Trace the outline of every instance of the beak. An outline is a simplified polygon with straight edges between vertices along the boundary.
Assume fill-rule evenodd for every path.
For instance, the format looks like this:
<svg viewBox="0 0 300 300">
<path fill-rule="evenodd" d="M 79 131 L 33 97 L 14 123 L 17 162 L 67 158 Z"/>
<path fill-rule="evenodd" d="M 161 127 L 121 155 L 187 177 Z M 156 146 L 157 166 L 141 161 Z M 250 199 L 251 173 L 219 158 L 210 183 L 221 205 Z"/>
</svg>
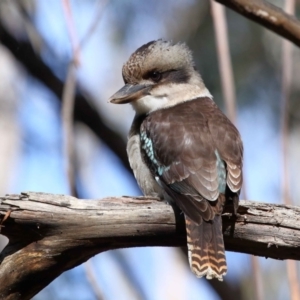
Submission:
<svg viewBox="0 0 300 300">
<path fill-rule="evenodd" d="M 148 95 L 148 91 L 151 89 L 151 85 L 139 85 L 125 84 L 125 86 L 124 86 L 112 96 L 110 97 L 109 101 L 110 103 L 119 104 L 123 104 L 132 102 L 137 100 L 146 95 Z"/>
</svg>

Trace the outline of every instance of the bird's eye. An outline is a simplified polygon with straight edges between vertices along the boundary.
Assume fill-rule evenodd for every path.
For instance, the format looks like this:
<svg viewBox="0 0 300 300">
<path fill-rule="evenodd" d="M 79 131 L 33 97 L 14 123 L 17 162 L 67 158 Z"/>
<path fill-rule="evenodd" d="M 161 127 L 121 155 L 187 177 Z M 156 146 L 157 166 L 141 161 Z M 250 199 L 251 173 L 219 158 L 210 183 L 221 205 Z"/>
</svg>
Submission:
<svg viewBox="0 0 300 300">
<path fill-rule="evenodd" d="M 157 82 L 161 80 L 162 74 L 160 72 L 156 71 L 151 71 L 148 75 L 149 78 L 155 82 Z"/>
</svg>

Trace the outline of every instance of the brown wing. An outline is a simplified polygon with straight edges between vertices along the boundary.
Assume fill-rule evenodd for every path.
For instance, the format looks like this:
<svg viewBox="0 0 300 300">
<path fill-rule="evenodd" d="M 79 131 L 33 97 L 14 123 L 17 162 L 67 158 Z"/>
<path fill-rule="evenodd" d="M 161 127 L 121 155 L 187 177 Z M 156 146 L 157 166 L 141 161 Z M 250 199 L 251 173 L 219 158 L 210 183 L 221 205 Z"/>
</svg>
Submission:
<svg viewBox="0 0 300 300">
<path fill-rule="evenodd" d="M 229 119 L 220 111 L 218 107 L 214 104 L 215 108 L 214 113 L 210 115 L 208 122 L 208 126 L 211 133 L 212 138 L 220 156 L 222 160 L 226 161 L 227 175 L 227 184 L 231 191 L 237 193 L 239 192 L 242 186 L 243 179 L 242 175 L 243 157 L 243 146 L 241 138 L 239 133 L 235 126 L 231 123 Z"/>
<path fill-rule="evenodd" d="M 166 109 L 153 112 L 145 119 L 141 125 L 141 138 L 143 145 L 146 161 L 153 173 L 159 180 L 161 185 L 188 217 L 198 224 L 202 223 L 202 218 L 206 221 L 213 219 L 216 212 L 220 214 L 220 209 L 222 205 L 218 205 L 218 201 L 213 201 L 218 199 L 220 184 L 220 178 L 226 179 L 226 171 L 221 175 L 222 169 L 218 168 L 216 151 L 219 151 L 214 139 L 219 137 L 214 127 L 210 129 L 210 123 L 213 118 L 216 111 L 221 113 L 211 99 L 206 98 L 190 101 Z"/>
</svg>

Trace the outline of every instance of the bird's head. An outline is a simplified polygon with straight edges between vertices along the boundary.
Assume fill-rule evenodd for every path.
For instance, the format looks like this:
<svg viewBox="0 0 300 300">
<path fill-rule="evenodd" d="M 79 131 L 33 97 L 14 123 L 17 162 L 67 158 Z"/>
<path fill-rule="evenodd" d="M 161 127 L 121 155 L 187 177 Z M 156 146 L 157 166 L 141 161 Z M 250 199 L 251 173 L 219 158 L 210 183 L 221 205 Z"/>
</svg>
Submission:
<svg viewBox="0 0 300 300">
<path fill-rule="evenodd" d="M 189 48 L 183 43 L 174 44 L 168 41 L 159 40 L 152 41 L 140 47 L 132 54 L 127 62 L 123 65 L 122 73 L 125 85 L 109 99 L 110 102 L 118 104 L 131 103 L 138 114 L 146 114 L 155 110 L 175 105 L 179 103 L 200 97 L 211 97 L 194 65 L 192 54 Z"/>
</svg>

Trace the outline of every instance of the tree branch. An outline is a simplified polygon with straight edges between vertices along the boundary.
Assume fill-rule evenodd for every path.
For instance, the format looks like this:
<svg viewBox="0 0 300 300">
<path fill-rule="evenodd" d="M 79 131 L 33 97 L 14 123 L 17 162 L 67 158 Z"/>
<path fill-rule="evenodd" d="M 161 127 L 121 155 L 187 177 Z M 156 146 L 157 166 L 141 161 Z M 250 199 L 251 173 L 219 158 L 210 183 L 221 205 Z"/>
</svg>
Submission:
<svg viewBox="0 0 300 300">
<path fill-rule="evenodd" d="M 299 47 L 300 47 L 300 21 L 293 16 L 286 13 L 281 9 L 274 5 L 262 0 L 214 0 L 228 7 L 242 15 L 260 24 L 283 37 L 289 40 Z"/>
<path fill-rule="evenodd" d="M 38 193 L 23 193 L 19 195 L 10 195 L 0 198 L 0 217 L 8 216 L 2 225 L 2 233 L 9 238 L 10 242 L 0 255 L 0 299 L 29 299 L 63 272 L 80 264 L 96 254 L 108 250 L 127 247 L 146 246 L 186 246 L 186 241 L 184 221 L 182 214 L 174 214 L 172 207 L 156 199 L 143 197 L 137 198 L 124 197 L 85 201 L 69 196 Z M 246 253 L 280 259 L 291 259 L 300 260 L 300 208 L 298 207 L 259 203 L 250 201 L 241 201 L 238 219 L 231 216 L 232 207 L 227 206 L 223 218 L 223 227 L 226 250 Z"/>
</svg>

